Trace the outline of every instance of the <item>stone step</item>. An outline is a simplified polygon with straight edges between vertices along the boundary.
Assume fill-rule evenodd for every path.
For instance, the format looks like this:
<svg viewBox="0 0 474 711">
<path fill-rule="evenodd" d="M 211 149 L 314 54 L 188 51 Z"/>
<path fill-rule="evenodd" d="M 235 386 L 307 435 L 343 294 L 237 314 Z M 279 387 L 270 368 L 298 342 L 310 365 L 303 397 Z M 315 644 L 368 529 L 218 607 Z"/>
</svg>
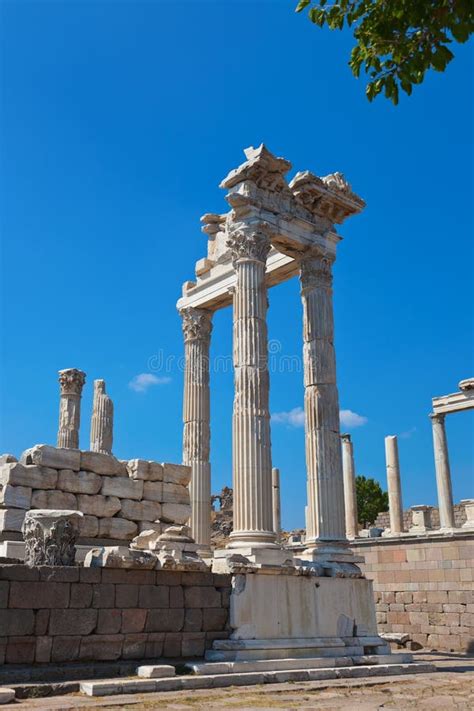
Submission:
<svg viewBox="0 0 474 711">
<path fill-rule="evenodd" d="M 4 687 L 0 687 L 0 705 L 7 704 L 15 700 L 15 691 L 12 689 Z"/>
<path fill-rule="evenodd" d="M 330 648 L 322 647 L 295 647 L 279 648 L 257 649 L 246 649 L 231 651 L 223 651 L 211 649 L 206 651 L 204 659 L 208 662 L 223 662 L 269 660 L 295 658 L 315 658 L 319 657 L 330 658 L 348 656 L 361 653 L 361 647 L 347 648 L 344 646 Z"/>
<path fill-rule="evenodd" d="M 189 690 L 194 689 L 223 688 L 227 687 L 271 683 L 278 683 L 292 681 L 321 681 L 335 679 L 368 677 L 435 672 L 437 667 L 430 663 L 423 662 L 408 664 L 381 664 L 313 669 L 299 669 L 244 673 L 238 673 L 207 675 L 177 676 L 171 678 L 151 679 L 119 679 L 82 682 L 80 688 L 81 692 L 89 696 L 105 696 L 121 694 L 130 694 L 150 692 Z"/>
<path fill-rule="evenodd" d="M 413 661 L 412 654 L 401 654 L 350 656 L 319 658 L 296 658 L 210 663 L 189 663 L 184 665 L 196 675 L 217 675 L 221 674 L 289 670 L 315 669 L 324 668 L 369 665 L 392 664 L 407 664 Z"/>
</svg>

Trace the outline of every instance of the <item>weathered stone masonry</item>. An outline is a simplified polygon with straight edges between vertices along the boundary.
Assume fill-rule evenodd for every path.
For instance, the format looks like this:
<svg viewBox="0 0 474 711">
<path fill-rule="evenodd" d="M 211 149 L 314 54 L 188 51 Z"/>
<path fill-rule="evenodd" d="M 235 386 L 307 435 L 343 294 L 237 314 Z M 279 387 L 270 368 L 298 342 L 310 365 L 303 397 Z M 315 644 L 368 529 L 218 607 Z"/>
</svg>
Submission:
<svg viewBox="0 0 474 711">
<path fill-rule="evenodd" d="M 36 663 L 188 657 L 201 657 L 214 640 L 229 638 L 228 611 L 231 586 L 230 576 L 202 572 L 146 571 L 100 568 L 53 568 L 45 566 L 30 569 L 22 565 L 0 565 L 0 663 Z"/>
<path fill-rule="evenodd" d="M 406 539 L 358 539 L 353 545 L 354 550 L 365 557 L 365 563 L 361 566 L 367 578 L 373 579 L 378 628 L 380 632 L 408 633 L 413 642 L 426 648 L 447 651 L 474 652 L 474 570 L 472 564 L 474 557 L 474 541 L 472 536 L 459 534 L 452 537 L 431 535 L 426 537 L 419 536 Z"/>
</svg>

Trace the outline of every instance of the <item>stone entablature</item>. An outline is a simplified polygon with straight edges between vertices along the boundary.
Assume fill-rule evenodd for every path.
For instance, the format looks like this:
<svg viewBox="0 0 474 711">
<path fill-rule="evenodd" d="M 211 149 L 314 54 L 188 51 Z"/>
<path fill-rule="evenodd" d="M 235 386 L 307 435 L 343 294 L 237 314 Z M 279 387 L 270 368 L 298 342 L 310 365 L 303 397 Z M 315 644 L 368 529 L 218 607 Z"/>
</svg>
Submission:
<svg viewBox="0 0 474 711">
<path fill-rule="evenodd" d="M 193 657 L 202 657 L 214 640 L 229 638 L 228 615 L 232 576 L 200 572 L 181 572 L 156 570 L 128 570 L 108 568 L 53 567 L 43 566 L 31 568 L 21 565 L 0 565 L 0 664 L 66 663 L 70 662 Z"/>
<path fill-rule="evenodd" d="M 79 524 L 80 530 L 79 544 L 90 539 L 117 540 L 131 540 L 140 532 L 151 529 L 161 532 L 171 524 L 186 524 L 191 514 L 189 487 L 191 471 L 188 466 L 137 459 L 122 461 L 111 455 L 75 449 L 57 448 L 46 445 L 38 445 L 23 452 L 19 462 L 11 461 L 0 465 L 0 534 L 3 540 L 21 539 L 20 531 L 28 509 L 67 509 L 80 511 L 84 514 Z"/>
</svg>

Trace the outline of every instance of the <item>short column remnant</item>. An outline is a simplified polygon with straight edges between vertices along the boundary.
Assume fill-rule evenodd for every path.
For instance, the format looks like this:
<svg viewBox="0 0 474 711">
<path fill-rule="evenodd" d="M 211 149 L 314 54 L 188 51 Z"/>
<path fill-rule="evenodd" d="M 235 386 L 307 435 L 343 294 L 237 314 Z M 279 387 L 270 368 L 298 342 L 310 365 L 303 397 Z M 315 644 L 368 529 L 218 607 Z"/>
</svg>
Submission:
<svg viewBox="0 0 474 711">
<path fill-rule="evenodd" d="M 267 232 L 251 229 L 232 231 L 227 243 L 231 251 L 237 280 L 234 293 L 233 312 L 234 368 L 233 453 L 234 527 L 228 548 L 247 548 L 251 554 L 250 548 L 276 548 L 276 537 L 273 528 L 271 454 L 269 399 L 269 386 L 266 313 L 268 304 L 265 277 L 266 258 L 270 250 L 270 240 Z"/>
<path fill-rule="evenodd" d="M 358 523 L 358 516 L 355 473 L 353 447 L 350 434 L 341 434 L 344 484 L 344 498 L 345 512 L 346 534 L 347 538 L 351 540 L 357 537 L 359 528 Z"/>
<path fill-rule="evenodd" d="M 191 525 L 192 537 L 204 552 L 210 552 L 211 520 L 211 486 L 210 447 L 210 403 L 209 380 L 209 351 L 212 326 L 212 312 L 204 309 L 187 308 L 180 311 L 185 345 L 185 362 L 183 420 L 184 424 L 183 441 L 183 464 L 191 466 L 192 472 L 190 490 L 192 512 L 191 517 Z"/>
<path fill-rule="evenodd" d="M 404 532 L 402 495 L 400 473 L 397 436 L 386 436 L 385 441 L 386 469 L 387 475 L 387 482 L 389 502 L 390 532 L 391 535 L 397 535 Z"/>
<path fill-rule="evenodd" d="M 430 417 L 432 421 L 433 435 L 434 453 L 440 522 L 440 529 L 451 529 L 455 527 L 452 488 L 445 423 L 445 414 L 431 413 Z"/>
<path fill-rule="evenodd" d="M 57 440 L 57 447 L 79 449 L 79 444 L 80 411 L 82 391 L 85 381 L 86 375 L 83 371 L 73 368 L 59 371 L 60 395 L 59 426 Z"/>
<path fill-rule="evenodd" d="M 409 533 L 414 534 L 421 534 L 432 530 L 431 514 L 433 507 L 425 505 L 416 505 L 411 507 L 412 515 L 412 526 L 409 530 Z"/>
<path fill-rule="evenodd" d="M 22 528 L 25 545 L 25 564 L 30 567 L 43 565 L 54 566 L 73 566 L 75 562 L 76 549 L 75 545 L 79 532 L 79 524 L 84 515 L 80 512 L 69 510 L 60 510 L 39 509 L 27 511 Z"/>
<path fill-rule="evenodd" d="M 90 447 L 90 451 L 106 454 L 112 454 L 113 434 L 113 423 L 114 411 L 112 399 L 106 393 L 105 380 L 99 379 L 94 381 L 94 391 L 93 406 L 91 422 Z"/>
<path fill-rule="evenodd" d="M 281 532 L 281 508 L 280 485 L 280 472 L 278 468 L 272 468 L 272 493 L 273 515 L 273 526 L 277 542 L 280 542 Z"/>
<path fill-rule="evenodd" d="M 461 500 L 461 504 L 463 504 L 465 509 L 466 519 L 465 523 L 463 524 L 462 528 L 467 529 L 474 529 L 474 499 L 464 499 L 466 500 Z"/>
</svg>

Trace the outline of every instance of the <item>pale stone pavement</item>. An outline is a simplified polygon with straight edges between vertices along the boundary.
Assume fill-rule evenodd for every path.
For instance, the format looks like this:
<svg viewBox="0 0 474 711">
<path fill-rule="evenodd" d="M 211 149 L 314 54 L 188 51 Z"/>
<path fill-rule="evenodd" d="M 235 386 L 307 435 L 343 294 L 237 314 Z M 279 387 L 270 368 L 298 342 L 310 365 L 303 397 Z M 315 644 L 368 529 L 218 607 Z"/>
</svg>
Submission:
<svg viewBox="0 0 474 711">
<path fill-rule="evenodd" d="M 83 708 L 118 709 L 129 711 L 203 711 L 220 709 L 244 711 L 269 711 L 274 708 L 289 711 L 337 711 L 341 710 L 376 711 L 383 709 L 398 711 L 413 709 L 421 711 L 469 711 L 474 708 L 474 657 L 463 657 L 459 655 L 417 654 L 415 658 L 435 662 L 439 671 L 435 673 L 415 675 L 407 677 L 388 677 L 366 680 L 361 679 L 324 682 L 300 682 L 210 690 L 203 690 L 120 696 L 96 699 L 77 694 L 41 699 L 31 699 L 3 706 L 4 709 L 40 711 L 66 711 Z"/>
</svg>

